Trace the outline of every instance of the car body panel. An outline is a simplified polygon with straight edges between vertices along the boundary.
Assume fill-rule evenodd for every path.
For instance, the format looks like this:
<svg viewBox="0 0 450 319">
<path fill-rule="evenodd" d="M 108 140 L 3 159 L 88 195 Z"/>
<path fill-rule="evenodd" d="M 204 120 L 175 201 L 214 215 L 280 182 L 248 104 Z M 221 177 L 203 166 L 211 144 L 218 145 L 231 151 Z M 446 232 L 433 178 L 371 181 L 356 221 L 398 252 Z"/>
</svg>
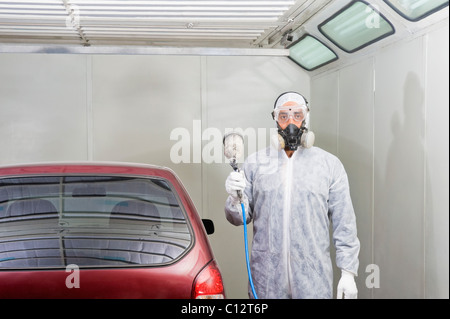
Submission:
<svg viewBox="0 0 450 319">
<path fill-rule="evenodd" d="M 0 269 L 0 298 L 149 298 L 191 298 L 194 280 L 199 273 L 214 257 L 201 219 L 190 197 L 182 183 L 173 171 L 167 168 L 148 165 L 117 163 L 57 163 L 22 165 L 0 167 L 0 178 L 11 177 L 54 175 L 107 175 L 149 177 L 155 177 L 167 180 L 172 186 L 183 206 L 192 232 L 192 244 L 181 257 L 166 265 L 157 266 L 115 267 L 103 267 L 72 269 L 22 269 L 18 270 Z M 74 276 L 78 276 L 79 288 L 75 287 L 72 282 Z"/>
</svg>

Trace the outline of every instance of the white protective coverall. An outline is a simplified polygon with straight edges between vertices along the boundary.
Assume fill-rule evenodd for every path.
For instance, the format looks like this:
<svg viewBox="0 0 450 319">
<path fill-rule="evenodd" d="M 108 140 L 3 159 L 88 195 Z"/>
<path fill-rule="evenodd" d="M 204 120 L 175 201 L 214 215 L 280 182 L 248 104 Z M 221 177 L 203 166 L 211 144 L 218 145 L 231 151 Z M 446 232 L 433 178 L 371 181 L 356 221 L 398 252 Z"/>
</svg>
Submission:
<svg viewBox="0 0 450 319">
<path fill-rule="evenodd" d="M 307 149 L 300 147 L 289 159 L 284 150 L 277 150 L 272 146 L 248 156 L 243 166 L 247 183 L 243 197 L 246 209 L 247 224 L 253 220 L 253 237 L 251 257 L 251 269 L 253 281 L 258 298 L 264 299 L 299 298 L 333 298 L 333 272 L 329 249 L 330 245 L 329 225 L 332 221 L 333 240 L 336 250 L 336 266 L 357 275 L 359 263 L 358 257 L 360 246 L 357 236 L 355 216 L 349 190 L 348 178 L 343 165 L 337 157 L 317 147 Z M 240 205 L 229 196 L 225 205 L 226 218 L 231 223 L 237 226 L 244 224 Z M 249 287 L 249 297 L 254 297 Z"/>
</svg>

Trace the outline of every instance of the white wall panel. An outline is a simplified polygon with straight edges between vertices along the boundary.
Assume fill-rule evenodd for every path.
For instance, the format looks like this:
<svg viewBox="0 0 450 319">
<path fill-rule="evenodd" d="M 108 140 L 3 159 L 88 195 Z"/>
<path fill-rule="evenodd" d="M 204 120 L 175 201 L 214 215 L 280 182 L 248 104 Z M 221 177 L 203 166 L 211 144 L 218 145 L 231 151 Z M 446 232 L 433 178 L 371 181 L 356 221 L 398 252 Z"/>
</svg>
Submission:
<svg viewBox="0 0 450 319">
<path fill-rule="evenodd" d="M 315 146 L 318 146 L 331 153 L 337 155 L 338 151 L 337 142 L 338 129 L 339 99 L 339 72 L 334 72 L 327 75 L 315 78 L 313 78 L 311 82 L 310 125 L 311 130 L 315 133 Z"/>
<path fill-rule="evenodd" d="M 375 157 L 375 201 L 374 240 L 375 244 L 374 261 L 381 269 L 380 288 L 375 290 L 375 297 L 386 298 L 423 298 L 424 248 L 423 220 L 424 216 L 424 148 L 425 106 L 424 66 L 422 37 L 413 41 L 387 49 L 377 56 L 375 106 L 375 137 L 374 141 Z"/>
<path fill-rule="evenodd" d="M 357 215 L 358 233 L 361 243 L 359 278 L 357 280 L 360 298 L 448 298 L 449 219 L 448 180 L 449 166 L 448 49 L 448 25 L 416 37 L 408 42 L 401 42 L 382 49 L 375 55 L 345 68 L 314 77 L 311 82 L 312 99 L 314 106 L 338 104 L 312 117 L 313 128 L 319 138 L 316 144 L 328 150 L 335 150 L 348 172 L 353 201 Z M 369 262 L 379 267 L 379 273 L 371 269 L 365 272 Z M 372 83 L 376 93 L 370 92 Z M 379 278 L 379 287 L 370 285 L 377 283 Z"/>
<path fill-rule="evenodd" d="M 448 26 L 428 35 L 426 87 L 427 91 L 426 126 L 427 131 L 426 138 L 426 196 L 425 251 L 426 257 L 425 298 L 449 298 L 449 89 L 449 31 Z"/>
<path fill-rule="evenodd" d="M 368 265 L 373 263 L 372 258 L 373 248 L 372 236 L 373 200 L 373 174 L 372 170 L 373 164 L 373 59 L 368 59 L 362 62 L 343 69 L 339 72 L 339 118 L 338 125 L 339 129 L 338 140 L 338 156 L 342 162 L 347 172 L 349 181 L 352 200 L 357 220 L 358 235 L 361 245 L 359 257 L 360 261 L 359 275 L 356 280 L 359 292 L 359 298 L 370 298 L 372 290 L 365 287 L 365 270 Z M 359 79 L 355 84 L 355 77 Z"/>
<path fill-rule="evenodd" d="M 52 56 L 41 54 L 32 55 L 20 54 L 1 54 L 0 59 L 0 164 L 11 164 L 21 162 L 76 160 L 87 160 L 86 140 L 87 139 L 86 124 L 86 57 L 70 55 Z"/>
</svg>

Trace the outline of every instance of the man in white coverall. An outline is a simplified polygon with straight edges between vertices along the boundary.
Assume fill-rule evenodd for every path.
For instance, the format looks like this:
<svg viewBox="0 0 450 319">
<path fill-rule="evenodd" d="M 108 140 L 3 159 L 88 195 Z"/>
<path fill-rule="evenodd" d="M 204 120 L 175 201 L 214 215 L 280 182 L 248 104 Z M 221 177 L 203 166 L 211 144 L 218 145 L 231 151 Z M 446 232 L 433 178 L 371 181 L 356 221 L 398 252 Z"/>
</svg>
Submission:
<svg viewBox="0 0 450 319">
<path fill-rule="evenodd" d="M 251 257 L 251 271 L 256 293 L 260 299 L 278 298 L 333 298 L 333 272 L 329 249 L 330 245 L 329 224 L 332 222 L 333 240 L 336 250 L 336 264 L 341 270 L 341 277 L 337 289 L 337 298 L 357 298 L 357 288 L 353 277 L 357 274 L 359 263 L 358 257 L 360 245 L 357 235 L 355 216 L 349 190 L 348 178 L 343 165 L 337 157 L 317 147 L 311 147 L 311 133 L 306 127 L 306 120 L 309 110 L 306 99 L 297 92 L 285 92 L 277 98 L 272 115 L 277 124 L 279 134 L 276 143 L 247 157 L 241 172 L 231 172 L 226 181 L 225 187 L 229 194 L 225 206 L 226 219 L 236 226 L 243 225 L 243 220 L 238 192 L 242 192 L 242 198 L 246 211 L 246 223 L 253 221 L 253 237 Z M 249 287 L 249 297 L 254 296 Z"/>
</svg>

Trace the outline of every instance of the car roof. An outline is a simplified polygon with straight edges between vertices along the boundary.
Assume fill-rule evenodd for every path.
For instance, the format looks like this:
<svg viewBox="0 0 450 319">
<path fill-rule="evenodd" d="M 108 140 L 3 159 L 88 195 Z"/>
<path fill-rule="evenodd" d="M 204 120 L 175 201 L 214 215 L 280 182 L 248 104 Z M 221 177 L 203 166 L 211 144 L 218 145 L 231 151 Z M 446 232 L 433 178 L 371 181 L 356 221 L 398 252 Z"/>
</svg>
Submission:
<svg viewBox="0 0 450 319">
<path fill-rule="evenodd" d="M 3 165 L 0 166 L 0 176 L 19 175 L 52 174 L 74 174 L 78 173 L 83 174 L 87 173 L 92 174 L 112 174 L 158 176 L 169 178 L 176 175 L 173 170 L 167 167 L 141 163 L 117 162 L 85 161 L 78 161 L 74 162 L 46 162 L 30 163 Z"/>
</svg>

